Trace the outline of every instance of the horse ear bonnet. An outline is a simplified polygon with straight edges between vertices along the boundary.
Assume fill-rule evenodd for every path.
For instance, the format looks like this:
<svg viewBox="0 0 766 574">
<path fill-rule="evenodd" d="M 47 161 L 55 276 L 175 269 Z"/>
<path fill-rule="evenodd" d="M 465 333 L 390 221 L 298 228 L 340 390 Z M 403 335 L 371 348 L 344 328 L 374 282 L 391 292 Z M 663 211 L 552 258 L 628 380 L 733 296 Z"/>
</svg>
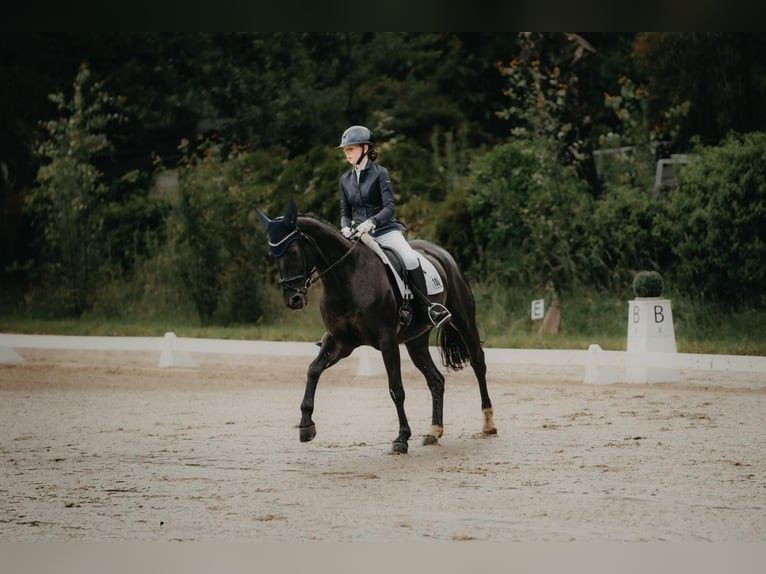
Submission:
<svg viewBox="0 0 766 574">
<path fill-rule="evenodd" d="M 297 230 L 297 209 L 293 200 L 291 199 L 284 216 L 271 220 L 263 216 L 261 220 L 267 230 L 269 242 L 269 252 L 274 257 L 281 257 L 291 242 L 299 238 Z"/>
</svg>

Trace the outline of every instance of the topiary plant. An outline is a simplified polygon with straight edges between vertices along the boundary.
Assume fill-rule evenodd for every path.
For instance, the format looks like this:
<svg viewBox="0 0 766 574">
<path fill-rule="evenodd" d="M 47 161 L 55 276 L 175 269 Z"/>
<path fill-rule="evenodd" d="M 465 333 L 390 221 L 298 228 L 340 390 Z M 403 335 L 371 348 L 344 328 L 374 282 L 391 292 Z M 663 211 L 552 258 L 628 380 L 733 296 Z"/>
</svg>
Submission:
<svg viewBox="0 0 766 574">
<path fill-rule="evenodd" d="M 633 282 L 633 290 L 636 297 L 657 297 L 661 296 L 663 290 L 664 284 L 662 277 L 657 271 L 642 271 L 637 273 Z"/>
</svg>

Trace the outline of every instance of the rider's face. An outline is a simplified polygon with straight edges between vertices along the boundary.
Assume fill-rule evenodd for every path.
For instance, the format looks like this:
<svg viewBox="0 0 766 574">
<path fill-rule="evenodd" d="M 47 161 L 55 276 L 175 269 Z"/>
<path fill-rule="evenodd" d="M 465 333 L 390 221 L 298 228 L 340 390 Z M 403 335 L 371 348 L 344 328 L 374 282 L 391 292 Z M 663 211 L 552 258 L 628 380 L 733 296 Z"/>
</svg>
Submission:
<svg viewBox="0 0 766 574">
<path fill-rule="evenodd" d="M 345 154 L 346 159 L 350 164 L 355 165 L 363 151 L 363 146 L 358 144 L 344 146 L 343 150 Z"/>
</svg>

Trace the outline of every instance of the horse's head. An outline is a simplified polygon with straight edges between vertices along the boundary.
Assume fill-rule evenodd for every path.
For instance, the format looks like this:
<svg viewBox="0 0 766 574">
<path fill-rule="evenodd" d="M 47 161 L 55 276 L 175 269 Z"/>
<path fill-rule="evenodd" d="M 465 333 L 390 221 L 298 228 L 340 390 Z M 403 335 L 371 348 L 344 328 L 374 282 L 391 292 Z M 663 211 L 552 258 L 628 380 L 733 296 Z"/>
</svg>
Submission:
<svg viewBox="0 0 766 574">
<path fill-rule="evenodd" d="M 279 283 L 283 291 L 283 302 L 290 309 L 301 309 L 307 305 L 307 292 L 311 275 L 314 265 L 305 248 L 303 239 L 297 225 L 297 208 L 292 198 L 284 215 L 272 220 L 260 211 L 256 210 L 257 216 L 267 232 L 268 236 L 270 254 L 275 260 L 280 273 Z"/>
</svg>

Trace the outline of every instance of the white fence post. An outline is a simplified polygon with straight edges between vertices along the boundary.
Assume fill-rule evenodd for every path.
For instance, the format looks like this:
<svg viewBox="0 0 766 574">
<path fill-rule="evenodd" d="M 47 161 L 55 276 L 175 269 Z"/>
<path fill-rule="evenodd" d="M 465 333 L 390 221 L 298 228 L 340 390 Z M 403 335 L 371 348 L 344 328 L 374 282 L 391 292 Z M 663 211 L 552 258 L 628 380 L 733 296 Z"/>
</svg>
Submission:
<svg viewBox="0 0 766 574">
<path fill-rule="evenodd" d="M 625 382 L 625 369 L 620 366 L 605 364 L 604 357 L 604 350 L 597 344 L 592 344 L 588 346 L 585 368 L 584 383 L 601 385 Z"/>
<path fill-rule="evenodd" d="M 380 352 L 373 348 L 369 347 L 361 347 L 356 350 L 358 354 L 358 370 L 357 374 L 360 376 L 382 376 L 386 374 L 385 366 Z"/>
<path fill-rule="evenodd" d="M 161 353 L 159 361 L 159 367 L 197 367 L 198 365 L 189 353 L 176 348 L 176 335 L 172 332 L 166 332 L 163 340 Z"/>
<path fill-rule="evenodd" d="M 23 361 L 22 357 L 12 348 L 8 347 L 0 346 L 0 364 L 5 363 L 18 363 Z"/>
</svg>

